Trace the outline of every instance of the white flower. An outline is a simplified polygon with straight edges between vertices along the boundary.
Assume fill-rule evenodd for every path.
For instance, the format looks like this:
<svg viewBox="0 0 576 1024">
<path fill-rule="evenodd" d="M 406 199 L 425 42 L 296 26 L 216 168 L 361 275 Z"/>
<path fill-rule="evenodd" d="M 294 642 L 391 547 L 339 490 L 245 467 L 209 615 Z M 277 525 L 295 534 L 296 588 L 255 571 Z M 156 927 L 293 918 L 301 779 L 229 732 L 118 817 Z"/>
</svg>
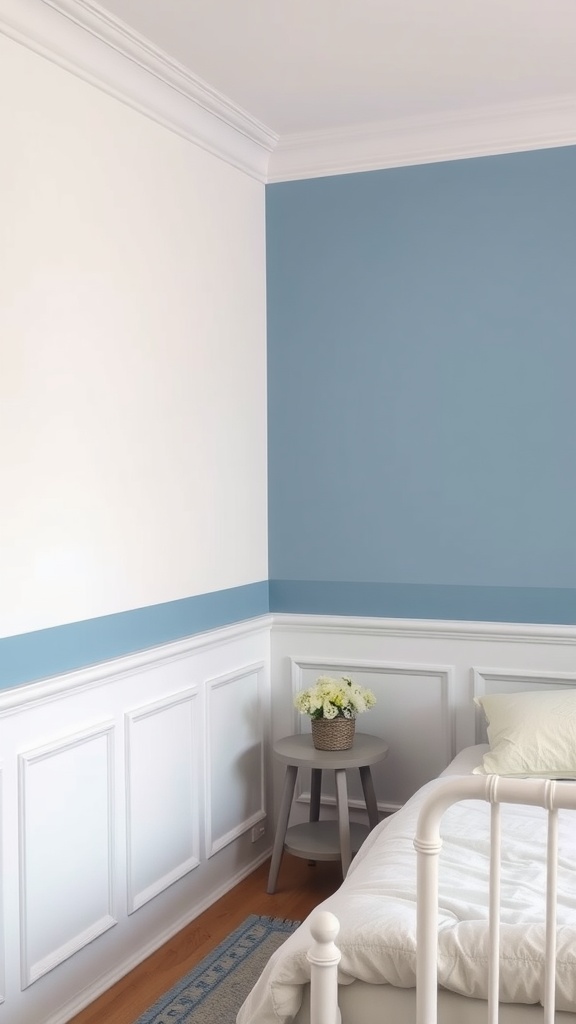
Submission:
<svg viewBox="0 0 576 1024">
<path fill-rule="evenodd" d="M 328 719 L 332 719 L 338 716 L 338 708 L 333 704 L 332 704 L 328 698 L 325 698 L 322 708 L 322 717 Z"/>
<path fill-rule="evenodd" d="M 353 718 L 373 707 L 376 702 L 376 698 L 372 690 L 360 686 L 347 677 L 342 677 L 338 679 L 327 676 L 320 676 L 313 686 L 296 694 L 294 701 L 295 707 L 303 714 L 308 714 L 314 719 L 322 718 L 330 720 L 338 717 Z"/>
</svg>

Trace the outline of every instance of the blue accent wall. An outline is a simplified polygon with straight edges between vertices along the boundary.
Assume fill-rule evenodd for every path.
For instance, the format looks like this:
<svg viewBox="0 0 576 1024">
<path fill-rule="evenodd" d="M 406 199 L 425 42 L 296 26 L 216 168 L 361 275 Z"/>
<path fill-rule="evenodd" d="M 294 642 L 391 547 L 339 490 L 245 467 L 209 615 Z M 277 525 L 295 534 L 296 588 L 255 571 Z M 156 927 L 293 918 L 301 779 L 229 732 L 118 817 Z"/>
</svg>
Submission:
<svg viewBox="0 0 576 1024">
<path fill-rule="evenodd" d="M 80 668 L 267 613 L 269 609 L 267 580 L 248 585 L 148 607 L 37 631 L 0 640 L 0 689 L 6 688 Z"/>
<path fill-rule="evenodd" d="M 576 419 L 574 406 L 576 367 L 576 148 L 572 147 L 269 185 L 267 191 L 269 434 L 269 560 L 271 610 L 576 623 Z"/>
</svg>

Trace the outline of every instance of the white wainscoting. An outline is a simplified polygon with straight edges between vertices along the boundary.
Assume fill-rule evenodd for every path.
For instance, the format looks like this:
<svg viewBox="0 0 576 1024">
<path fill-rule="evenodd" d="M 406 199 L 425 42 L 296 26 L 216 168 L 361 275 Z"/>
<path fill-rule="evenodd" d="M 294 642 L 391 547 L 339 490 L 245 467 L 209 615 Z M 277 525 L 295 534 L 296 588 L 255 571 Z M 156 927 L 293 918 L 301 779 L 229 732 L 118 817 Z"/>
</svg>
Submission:
<svg viewBox="0 0 576 1024">
<path fill-rule="evenodd" d="M 271 617 L 265 617 L 55 678 L 0 693 L 0 750 L 2 754 L 2 923 L 0 1021 L 9 1024 L 63 1024 L 252 870 L 269 854 L 272 837 L 269 787 L 267 780 L 270 693 L 269 658 Z M 265 834 L 252 843 L 251 826 L 261 821 Z"/>
<path fill-rule="evenodd" d="M 273 739 L 310 729 L 309 720 L 293 710 L 294 692 L 311 684 L 319 674 L 346 675 L 373 689 L 377 696 L 376 708 L 358 718 L 356 729 L 382 736 L 390 746 L 387 760 L 372 769 L 381 814 L 396 810 L 421 785 L 438 774 L 462 747 L 485 741 L 485 728 L 472 700 L 478 693 L 576 685 L 576 627 L 433 621 L 368 619 L 324 616 L 275 615 L 272 633 L 271 659 Z M 304 821 L 308 815 L 309 782 L 299 774 L 297 795 L 290 822 Z M 358 779 L 349 778 L 352 817 L 364 821 L 362 793 Z M 335 816 L 334 788 L 328 779 L 322 790 L 323 816 Z M 279 802 L 284 769 L 274 763 L 275 807 Z"/>
<path fill-rule="evenodd" d="M 576 628 L 278 615 L 268 616 L 0 694 L 2 872 L 1 877 L 0 1022 L 8 1024 L 63 1024 L 267 858 L 273 837 L 273 809 L 278 808 L 284 769 L 271 756 L 270 741 L 309 728 L 309 720 L 294 712 L 293 693 L 323 673 L 349 675 L 375 690 L 379 703 L 357 722 L 357 729 L 381 735 L 389 744 L 389 758 L 373 772 L 381 814 L 393 811 L 427 780 L 440 772 L 458 749 L 483 739 L 483 728 L 472 699 L 480 693 L 576 684 Z M 293 809 L 293 822 L 308 817 L 308 781 L 303 777 Z M 365 815 L 359 781 L 350 777 L 351 815 L 362 822 Z M 335 815 L 334 790 L 326 779 L 322 815 Z M 265 834 L 252 843 L 252 828 L 261 822 Z"/>
<path fill-rule="evenodd" d="M 357 719 L 356 729 L 386 738 L 389 743 L 389 754 L 385 761 L 372 767 L 372 772 L 381 810 L 393 811 L 422 785 L 441 771 L 455 753 L 451 696 L 452 684 L 452 666 L 351 658 L 345 660 L 326 657 L 322 659 L 291 659 L 292 694 L 311 685 L 319 675 L 349 676 L 361 685 L 373 689 L 377 699 L 375 707 Z M 365 807 L 359 775 L 349 779 L 350 807 Z M 292 732 L 310 732 L 310 719 L 295 711 Z M 427 742 L 418 758 L 413 758 L 412 739 L 415 733 L 427 733 Z M 331 779 L 323 789 L 326 802 L 335 806 L 336 800 Z M 299 772 L 299 798 L 308 799 L 310 793 L 302 788 Z"/>
<path fill-rule="evenodd" d="M 199 805 L 198 782 L 202 775 L 198 722 L 198 688 L 196 687 L 126 714 L 127 875 L 128 891 L 128 913 L 132 913 L 187 873 L 199 865 Z"/>
</svg>

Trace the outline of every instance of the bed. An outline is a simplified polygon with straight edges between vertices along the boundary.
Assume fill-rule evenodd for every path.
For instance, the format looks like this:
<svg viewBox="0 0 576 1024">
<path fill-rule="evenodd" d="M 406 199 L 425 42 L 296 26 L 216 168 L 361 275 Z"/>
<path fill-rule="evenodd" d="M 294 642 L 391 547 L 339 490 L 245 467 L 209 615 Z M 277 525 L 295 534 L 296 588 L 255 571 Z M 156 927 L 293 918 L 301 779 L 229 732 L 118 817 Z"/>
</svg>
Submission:
<svg viewBox="0 0 576 1024">
<path fill-rule="evenodd" d="M 421 947 L 426 925 L 419 924 L 416 894 L 417 854 L 415 842 L 425 809 L 454 781 L 462 789 L 476 792 L 476 782 L 490 793 L 500 784 L 506 802 L 465 799 L 450 805 L 439 823 L 442 846 L 438 860 L 438 886 L 433 927 L 436 1010 L 418 1019 L 457 1024 L 500 1020 L 504 1024 L 529 1024 L 542 1020 L 576 1024 L 576 887 L 574 876 L 576 845 L 576 796 L 575 783 L 533 780 L 576 780 L 576 690 L 493 695 L 477 700 L 487 718 L 489 743 L 463 749 L 440 777 L 426 784 L 400 810 L 379 824 L 367 837 L 339 890 L 311 914 L 271 959 L 237 1016 L 238 1024 L 310 1024 L 310 955 L 319 916 L 334 915 L 340 929 L 335 942 L 339 952 L 337 1000 L 344 1024 L 401 1024 L 416 1021 L 417 927 Z M 489 988 L 490 831 L 496 805 L 501 838 L 497 967 L 497 994 L 487 1015 Z M 553 946 L 546 946 L 547 880 L 554 880 Z M 547 951 L 556 966 L 551 1009 L 544 967 Z M 547 859 L 551 818 L 557 826 L 557 851 L 552 847 L 555 866 L 551 877 Z M 510 803 L 512 792 L 529 803 Z M 545 806 L 534 806 L 534 792 Z"/>
</svg>

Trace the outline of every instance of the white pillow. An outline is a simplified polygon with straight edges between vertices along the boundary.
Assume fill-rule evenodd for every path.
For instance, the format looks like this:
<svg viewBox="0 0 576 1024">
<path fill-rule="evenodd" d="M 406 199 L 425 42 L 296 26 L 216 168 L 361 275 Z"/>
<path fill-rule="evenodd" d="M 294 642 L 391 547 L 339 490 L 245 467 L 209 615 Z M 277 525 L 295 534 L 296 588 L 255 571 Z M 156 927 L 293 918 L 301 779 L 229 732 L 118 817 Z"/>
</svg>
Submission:
<svg viewBox="0 0 576 1024">
<path fill-rule="evenodd" d="M 484 711 L 488 725 L 487 731 L 490 749 L 483 757 L 482 764 L 473 769 L 474 774 L 495 774 L 504 776 L 567 779 L 576 778 L 576 688 L 565 688 L 560 690 L 538 691 L 488 695 L 474 699 L 474 703 Z"/>
</svg>

